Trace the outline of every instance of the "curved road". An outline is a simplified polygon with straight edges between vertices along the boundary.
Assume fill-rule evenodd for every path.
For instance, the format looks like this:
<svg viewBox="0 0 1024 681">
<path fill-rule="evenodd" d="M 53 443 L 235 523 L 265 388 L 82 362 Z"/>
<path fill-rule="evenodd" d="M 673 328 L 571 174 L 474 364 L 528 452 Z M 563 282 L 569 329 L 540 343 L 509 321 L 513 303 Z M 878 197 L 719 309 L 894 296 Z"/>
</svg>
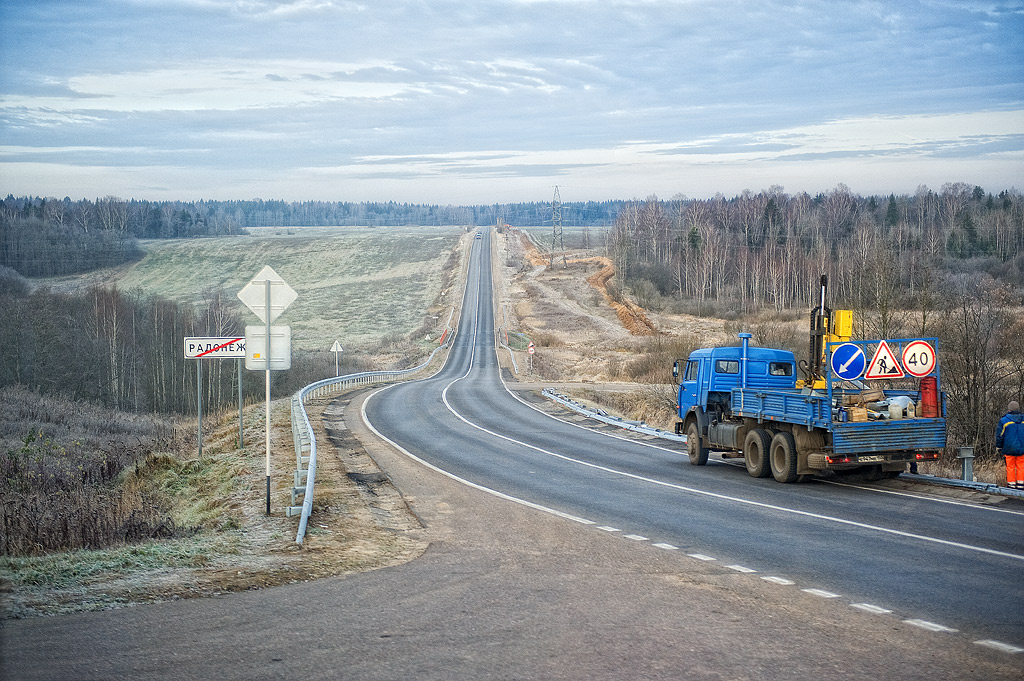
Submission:
<svg viewBox="0 0 1024 681">
<path fill-rule="evenodd" d="M 712 460 L 707 467 L 692 467 L 679 451 L 609 436 L 552 418 L 516 396 L 501 381 L 495 352 L 489 230 L 474 241 L 460 326 L 447 365 L 432 379 L 388 387 L 367 400 L 363 415 L 369 426 L 413 458 L 469 484 L 559 514 L 569 521 L 677 553 L 684 566 L 715 562 L 783 589 L 802 589 L 820 598 L 843 600 L 862 611 L 877 615 L 882 628 L 890 617 L 942 634 L 966 637 L 981 646 L 1011 655 L 1024 646 L 1024 505 L 1014 500 L 997 503 L 962 501 L 871 485 L 843 485 L 821 480 L 791 486 L 750 478 L 743 468 Z"/>
</svg>

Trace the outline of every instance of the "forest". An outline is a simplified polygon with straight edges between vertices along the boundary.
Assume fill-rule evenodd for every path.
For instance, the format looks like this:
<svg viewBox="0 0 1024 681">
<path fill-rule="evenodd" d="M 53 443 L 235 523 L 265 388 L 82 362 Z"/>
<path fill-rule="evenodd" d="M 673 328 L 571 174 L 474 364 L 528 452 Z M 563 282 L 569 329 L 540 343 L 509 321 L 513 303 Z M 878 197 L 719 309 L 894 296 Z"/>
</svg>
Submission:
<svg viewBox="0 0 1024 681">
<path fill-rule="evenodd" d="M 1014 189 L 994 193 L 963 183 L 948 183 L 936 192 L 922 186 L 912 195 L 858 196 L 843 184 L 818 195 L 786 193 L 782 187 L 708 199 L 671 198 L 562 204 L 563 226 L 608 225 L 606 246 L 620 273 L 618 284 L 647 308 L 671 308 L 730 320 L 801 314 L 817 304 L 820 274 L 830 275 L 830 307 L 855 309 L 858 337 L 938 337 L 941 342 L 943 382 L 949 398 L 951 441 L 973 443 L 983 450 L 991 447 L 990 427 L 1010 397 L 1024 393 L 1024 324 L 1020 312 L 1024 273 L 1024 196 Z M 158 339 L 217 335 L 240 324 L 215 293 L 199 309 L 108 288 L 68 296 L 32 286 L 32 278 L 72 274 L 141 258 L 137 238 L 192 238 L 243 233 L 248 227 L 363 224 L 551 224 L 552 206 L 542 202 L 475 206 L 440 206 L 398 203 L 243 201 L 153 202 L 112 198 L 79 201 L 9 196 L 0 203 L 0 339 L 0 386 L 21 385 L 135 412 L 191 413 L 195 408 L 194 372 L 187 371 L 178 345 Z M 204 381 L 207 405 L 230 405 L 237 391 L 236 373 L 225 366 Z M 277 379 L 286 390 L 328 370 L 295 357 L 292 371 Z M 247 395 L 260 388 L 244 385 Z"/>
<path fill-rule="evenodd" d="M 1024 277 L 1024 197 L 1018 191 L 1002 191 L 995 195 L 963 183 L 948 183 L 936 193 L 923 186 L 912 196 L 859 197 L 842 184 L 819 196 L 785 193 L 780 187 L 730 198 L 633 201 L 623 209 L 609 238 L 609 251 L 631 292 L 644 307 L 681 306 L 697 314 L 734 319 L 755 314 L 784 316 L 790 310 L 808 311 L 819 304 L 821 274 L 830 276 L 829 308 L 854 310 L 856 338 L 937 337 L 940 343 L 942 383 L 947 394 L 950 443 L 971 444 L 983 458 L 994 454 L 993 427 L 1010 399 L 1020 399 L 1024 391 L 1024 317 L 1021 312 Z M 805 336 L 791 347 L 800 357 L 807 355 Z"/>
</svg>

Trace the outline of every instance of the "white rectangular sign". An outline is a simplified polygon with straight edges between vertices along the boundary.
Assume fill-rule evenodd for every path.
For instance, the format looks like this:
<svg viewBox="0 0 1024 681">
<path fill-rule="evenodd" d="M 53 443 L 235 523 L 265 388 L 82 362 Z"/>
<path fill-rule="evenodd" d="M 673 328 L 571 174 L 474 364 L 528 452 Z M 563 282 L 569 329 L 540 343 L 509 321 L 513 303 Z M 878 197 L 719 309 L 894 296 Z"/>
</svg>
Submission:
<svg viewBox="0 0 1024 681">
<path fill-rule="evenodd" d="M 189 359 L 198 359 L 245 358 L 245 337 L 184 337 L 184 358 Z"/>
<path fill-rule="evenodd" d="M 267 341 L 265 325 L 247 325 L 245 339 L 246 346 L 245 363 L 247 370 L 267 370 Z M 270 370 L 286 370 L 290 369 L 291 354 L 290 349 L 290 326 L 271 326 Z"/>
</svg>

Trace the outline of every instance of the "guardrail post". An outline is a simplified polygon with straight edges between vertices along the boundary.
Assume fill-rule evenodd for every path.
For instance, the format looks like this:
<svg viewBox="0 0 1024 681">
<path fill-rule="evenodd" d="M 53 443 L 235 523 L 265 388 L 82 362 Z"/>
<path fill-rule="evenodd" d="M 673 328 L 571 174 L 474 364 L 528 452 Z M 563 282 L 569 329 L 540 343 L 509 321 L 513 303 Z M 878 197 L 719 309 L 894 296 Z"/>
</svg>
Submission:
<svg viewBox="0 0 1024 681">
<path fill-rule="evenodd" d="M 962 466 L 962 472 L 961 479 L 965 481 L 974 481 L 973 470 L 974 448 L 971 446 L 960 446 L 957 458 L 961 460 Z"/>
</svg>

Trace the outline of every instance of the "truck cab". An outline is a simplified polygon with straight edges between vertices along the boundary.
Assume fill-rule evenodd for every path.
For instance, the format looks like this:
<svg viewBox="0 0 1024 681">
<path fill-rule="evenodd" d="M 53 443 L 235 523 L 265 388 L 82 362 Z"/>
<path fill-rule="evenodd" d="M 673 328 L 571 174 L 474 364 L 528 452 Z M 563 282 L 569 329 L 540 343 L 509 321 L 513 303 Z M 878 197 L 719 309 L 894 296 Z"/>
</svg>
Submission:
<svg viewBox="0 0 1024 681">
<path fill-rule="evenodd" d="M 690 412 L 699 407 L 708 411 L 729 412 L 732 389 L 743 386 L 753 389 L 796 389 L 796 361 L 792 352 L 772 348 L 747 347 L 745 360 L 742 347 L 734 346 L 694 350 L 681 368 L 677 362 L 675 373 L 682 373 L 679 389 L 679 414 L 682 419 Z"/>
</svg>

